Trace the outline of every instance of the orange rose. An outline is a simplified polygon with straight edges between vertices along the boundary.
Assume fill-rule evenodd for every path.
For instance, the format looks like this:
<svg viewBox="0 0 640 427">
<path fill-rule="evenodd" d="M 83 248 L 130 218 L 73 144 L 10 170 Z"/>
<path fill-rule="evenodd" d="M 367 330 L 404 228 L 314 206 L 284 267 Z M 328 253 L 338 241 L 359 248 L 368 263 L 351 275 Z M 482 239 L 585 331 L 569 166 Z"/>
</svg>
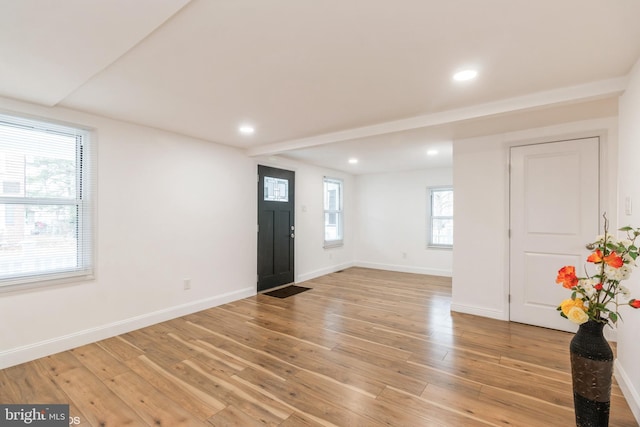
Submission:
<svg viewBox="0 0 640 427">
<path fill-rule="evenodd" d="M 575 273 L 575 266 L 564 266 L 558 271 L 558 275 L 555 283 L 562 284 L 566 289 L 571 289 L 578 284 L 578 279 Z"/>
</svg>

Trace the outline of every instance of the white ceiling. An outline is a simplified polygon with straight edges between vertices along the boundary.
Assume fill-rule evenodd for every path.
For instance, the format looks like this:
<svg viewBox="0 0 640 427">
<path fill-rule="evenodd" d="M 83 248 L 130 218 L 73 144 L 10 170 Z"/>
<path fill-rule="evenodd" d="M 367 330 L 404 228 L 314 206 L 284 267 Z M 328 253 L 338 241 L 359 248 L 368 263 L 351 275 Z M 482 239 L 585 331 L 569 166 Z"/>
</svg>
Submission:
<svg viewBox="0 0 640 427">
<path fill-rule="evenodd" d="M 159 128 L 245 149 L 249 155 L 280 155 L 355 173 L 365 173 L 446 165 L 447 159 L 423 156 L 428 146 L 437 146 L 443 155 L 451 150 L 451 139 L 617 114 L 615 99 L 624 88 L 625 77 L 640 56 L 640 0 L 446 0 L 230 0 L 59 0 L 51 3 L 38 0 L 0 0 L 0 95 L 50 106 L 56 105 Z M 462 84 L 451 81 L 452 72 L 469 65 L 479 68 L 479 78 Z M 249 137 L 237 134 L 237 125 L 246 122 L 254 124 L 257 132 Z M 345 163 L 348 156 L 359 156 L 360 162 L 354 167 Z"/>
</svg>

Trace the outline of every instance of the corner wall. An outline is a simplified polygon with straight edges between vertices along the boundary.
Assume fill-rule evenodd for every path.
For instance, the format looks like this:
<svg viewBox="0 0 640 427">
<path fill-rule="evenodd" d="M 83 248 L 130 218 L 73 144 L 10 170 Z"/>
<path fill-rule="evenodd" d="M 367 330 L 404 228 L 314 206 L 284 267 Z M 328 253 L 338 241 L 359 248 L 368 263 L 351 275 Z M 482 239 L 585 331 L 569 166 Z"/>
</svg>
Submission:
<svg viewBox="0 0 640 427">
<path fill-rule="evenodd" d="M 452 250 L 427 248 L 427 211 L 428 187 L 452 185 L 452 168 L 439 168 L 406 172 L 362 175 L 356 177 L 358 222 L 355 224 L 357 232 L 356 264 L 363 267 L 431 275 L 452 276 Z M 458 209 L 456 193 L 455 198 L 455 208 Z M 456 223 L 454 234 L 458 232 Z"/>
<path fill-rule="evenodd" d="M 629 82 L 626 91 L 619 99 L 619 167 L 618 171 L 619 199 L 619 222 L 621 226 L 630 225 L 640 228 L 640 184 L 638 178 L 638 168 L 640 164 L 640 61 L 638 61 L 630 74 Z M 629 307 L 622 307 L 621 311 L 623 318 L 618 327 L 618 350 L 616 364 L 616 378 L 627 399 L 636 419 L 640 424 L 640 365 L 637 360 L 640 353 L 640 340 L 638 340 L 638 331 L 640 331 L 640 310 L 634 310 Z M 640 299 L 640 267 L 636 269 L 626 284 L 634 298 Z M 632 202 L 632 211 L 630 215 L 625 214 L 625 197 L 630 197 Z"/>
<path fill-rule="evenodd" d="M 213 306 L 256 294 L 256 200 L 255 163 L 239 150 L 167 132 L 58 108 L 48 108 L 0 98 L 0 109 L 7 113 L 21 114 L 93 128 L 97 146 L 96 255 L 95 280 L 35 289 L 0 293 L 0 368 L 6 367 Z M 191 279 L 191 290 L 183 290 L 183 279 Z"/>
<path fill-rule="evenodd" d="M 588 136 L 603 135 L 602 170 L 601 180 L 603 189 L 606 193 L 602 200 L 603 207 L 609 214 L 609 218 L 616 218 L 617 212 L 615 176 L 617 157 L 617 121 L 614 117 L 569 123 L 555 126 L 454 141 L 453 145 L 455 205 L 454 221 L 455 225 L 453 263 L 452 311 L 456 311 L 503 320 L 509 320 L 508 294 L 509 244 L 508 232 L 509 226 L 509 147 L 516 144 L 535 143 Z"/>
<path fill-rule="evenodd" d="M 496 135 L 488 137 L 454 141 L 453 148 L 454 169 L 453 180 L 455 199 L 454 222 L 455 226 L 454 241 L 452 297 L 451 310 L 504 320 L 508 320 L 508 312 L 505 290 L 507 286 L 505 274 L 505 266 L 508 261 L 508 158 L 504 135 Z"/>
<path fill-rule="evenodd" d="M 357 223 L 357 213 L 355 201 L 357 189 L 355 180 L 352 175 L 330 169 L 322 168 L 281 157 L 271 156 L 267 158 L 254 158 L 254 163 L 294 171 L 296 184 L 295 205 L 295 282 L 299 283 L 353 266 L 355 242 L 355 230 Z M 342 179 L 344 186 L 344 245 L 340 247 L 324 249 L 324 217 L 323 180 L 325 176 Z"/>
</svg>

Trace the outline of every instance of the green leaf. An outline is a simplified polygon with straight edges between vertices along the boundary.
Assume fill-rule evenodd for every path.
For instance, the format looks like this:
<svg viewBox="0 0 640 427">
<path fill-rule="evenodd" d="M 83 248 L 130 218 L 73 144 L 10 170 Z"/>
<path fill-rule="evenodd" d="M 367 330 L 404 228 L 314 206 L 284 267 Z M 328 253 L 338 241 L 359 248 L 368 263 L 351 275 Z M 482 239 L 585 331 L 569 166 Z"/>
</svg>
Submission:
<svg viewBox="0 0 640 427">
<path fill-rule="evenodd" d="M 634 229 L 630 226 L 627 226 L 620 228 L 619 231 L 631 231 Z"/>
<path fill-rule="evenodd" d="M 618 318 L 617 314 L 614 312 L 610 312 L 609 315 L 609 319 L 615 324 L 617 322 Z"/>
<path fill-rule="evenodd" d="M 561 312 L 560 314 L 561 316 L 562 317 L 566 319 L 568 319 L 568 318 L 565 314 Z"/>
</svg>

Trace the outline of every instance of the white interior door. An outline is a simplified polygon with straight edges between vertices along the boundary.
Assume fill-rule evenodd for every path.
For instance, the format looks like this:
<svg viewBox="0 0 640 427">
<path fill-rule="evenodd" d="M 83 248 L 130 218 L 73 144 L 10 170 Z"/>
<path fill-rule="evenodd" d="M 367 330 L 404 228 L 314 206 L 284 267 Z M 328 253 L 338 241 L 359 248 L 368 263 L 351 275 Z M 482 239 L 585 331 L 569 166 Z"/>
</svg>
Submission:
<svg viewBox="0 0 640 427">
<path fill-rule="evenodd" d="M 515 147 L 511 147 L 510 208 L 510 319 L 514 321 L 573 332 L 578 328 L 567 320 L 560 317 L 556 308 L 562 300 L 570 297 L 568 290 L 555 283 L 557 272 L 563 265 L 574 265 L 578 274 L 582 269 L 589 252 L 584 245 L 594 240 L 598 232 L 600 215 L 599 206 L 599 138 L 587 138 L 582 139 Z"/>
</svg>

